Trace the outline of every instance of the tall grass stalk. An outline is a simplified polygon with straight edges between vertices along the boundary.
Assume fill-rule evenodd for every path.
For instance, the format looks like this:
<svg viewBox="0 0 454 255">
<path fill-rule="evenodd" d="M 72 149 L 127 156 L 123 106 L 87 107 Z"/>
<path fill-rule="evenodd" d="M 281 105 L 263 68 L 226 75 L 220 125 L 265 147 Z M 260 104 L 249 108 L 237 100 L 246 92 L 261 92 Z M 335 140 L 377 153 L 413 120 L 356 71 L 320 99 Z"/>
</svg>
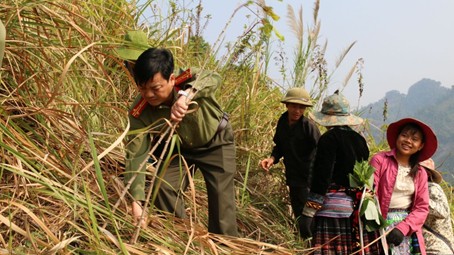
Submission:
<svg viewBox="0 0 454 255">
<path fill-rule="evenodd" d="M 240 230 L 247 239 L 232 239 L 206 233 L 207 201 L 203 185 L 198 178 L 193 180 L 188 192 L 193 208 L 188 222 L 169 218 L 165 220 L 151 213 L 148 220 L 149 227 L 140 231 L 137 244 L 131 245 L 121 241 L 134 235 L 135 227 L 130 216 L 130 198 L 121 196 L 124 189 L 121 179 L 124 168 L 123 146 L 120 141 L 125 137 L 127 107 L 136 94 L 135 88 L 121 61 L 116 57 L 114 49 L 120 45 L 125 31 L 143 26 L 135 22 L 139 19 L 129 13 L 142 12 L 126 2 L 98 1 L 77 1 L 69 3 L 62 1 L 19 2 L 7 1 L 1 11 L 8 29 L 7 45 L 2 68 L 1 93 L 1 148 L 3 155 L 1 169 L 2 174 L 1 195 L 7 210 L 2 210 L 3 224 L 0 229 L 5 245 L 11 252 L 22 253 L 55 252 L 109 254 L 148 254 L 152 253 L 191 254 L 242 251 L 247 254 L 266 253 L 266 249 L 275 254 L 290 254 L 291 247 L 275 229 L 285 230 L 254 208 L 256 202 L 248 204 L 240 216 L 248 227 L 240 223 Z M 261 100 L 278 98 L 268 93 L 269 87 L 259 68 L 254 68 L 256 76 L 248 76 L 248 67 L 260 66 L 262 62 L 248 62 L 259 50 L 251 48 L 242 66 L 226 65 L 217 69 L 225 76 L 228 72 L 237 73 L 226 79 L 223 89 L 232 91 L 232 101 L 220 95 L 220 100 L 232 112 L 237 109 L 248 115 L 240 106 L 246 101 L 256 116 L 249 114 L 249 124 L 244 130 L 240 125 L 236 130 L 240 159 L 243 150 L 259 154 L 254 136 L 261 136 L 257 126 L 271 121 L 260 110 Z M 193 64 L 180 56 L 187 42 L 181 40 L 183 31 L 164 26 L 163 32 L 147 28 L 151 46 L 170 46 L 176 53 L 177 62 L 181 64 Z M 249 100 L 257 100 L 255 105 L 243 99 L 241 94 L 246 87 L 250 92 Z M 24 214 L 17 210 L 15 204 L 22 205 L 32 213 Z M 237 86 L 238 78 L 242 75 L 249 86 Z M 248 216 L 252 211 L 256 218 L 267 219 L 257 223 Z M 261 240 L 273 240 L 284 245 L 267 244 Z M 234 125 L 239 124 L 237 116 L 233 114 L 231 120 Z M 241 140 L 243 132 L 248 132 L 249 140 Z M 280 210 L 278 206 L 270 206 L 268 211 Z M 243 162 L 239 159 L 239 172 L 243 171 Z M 249 33 L 259 33 L 257 25 Z M 219 243 L 226 245 L 227 249 L 219 247 Z M 107 18 L 115 16 L 115 20 Z"/>
<path fill-rule="evenodd" d="M 0 150 L 2 154 L 0 166 L 0 242 L 8 254 L 304 254 L 308 252 L 296 233 L 289 208 L 282 165 L 277 165 L 270 176 L 258 168 L 258 160 L 268 154 L 273 144 L 272 138 L 276 120 L 284 109 L 280 102 L 282 85 L 266 76 L 271 55 L 270 38 L 279 36 L 272 23 L 277 18 L 272 8 L 263 1 L 248 1 L 238 7 L 248 9 L 255 18 L 245 26 L 243 37 L 230 43 L 229 51 L 223 56 L 216 55 L 225 39 L 221 34 L 217 45 L 208 45 L 203 39 L 202 28 L 196 26 L 204 23 L 200 10 L 183 8 L 176 2 L 170 2 L 170 15 L 158 13 L 149 19 L 143 19 L 143 15 L 156 1 L 148 0 L 138 7 L 137 2 L 106 0 L 49 1 L 5 0 L 0 5 L 0 16 L 7 32 L 4 55 L 0 71 Z M 242 238 L 234 238 L 208 233 L 206 228 L 208 220 L 206 188 L 200 175 L 182 159 L 182 171 L 186 171 L 190 177 L 190 185 L 185 194 L 187 205 L 188 219 L 178 219 L 170 216 L 162 217 L 151 210 L 147 220 L 147 227 L 138 231 L 131 217 L 131 199 L 123 182 L 124 164 L 124 141 L 128 127 L 127 114 L 129 105 L 137 93 L 133 80 L 114 50 L 121 45 L 125 32 L 132 29 L 142 29 L 148 33 L 150 46 L 171 48 L 178 66 L 200 65 L 217 71 L 224 77 L 224 82 L 217 95 L 221 104 L 230 115 L 230 121 L 234 128 L 237 152 L 238 225 Z M 304 63 L 304 69 L 295 69 L 295 82 L 304 84 L 313 70 L 321 87 L 314 94 L 316 98 L 325 91 L 324 55 L 325 46 L 315 42 L 320 27 L 316 24 L 309 35 L 310 43 L 299 47 L 300 63 Z M 239 9 L 233 14 L 223 31 L 227 31 Z M 314 9 L 314 21 L 318 19 L 318 0 Z M 161 133 L 160 127 L 152 126 L 150 132 Z M 156 174 L 151 171 L 146 173 L 149 180 Z M 129 241 L 138 232 L 136 244 Z M 164 168 L 170 158 L 163 157 Z M 179 14 L 200 12 L 195 16 Z"/>
<path fill-rule="evenodd" d="M 246 166 L 244 180 L 242 184 L 242 190 L 240 194 L 240 206 L 243 208 L 249 196 L 248 195 L 247 190 L 248 178 L 250 171 L 251 158 L 251 154 L 249 154 L 248 160 Z"/>
</svg>

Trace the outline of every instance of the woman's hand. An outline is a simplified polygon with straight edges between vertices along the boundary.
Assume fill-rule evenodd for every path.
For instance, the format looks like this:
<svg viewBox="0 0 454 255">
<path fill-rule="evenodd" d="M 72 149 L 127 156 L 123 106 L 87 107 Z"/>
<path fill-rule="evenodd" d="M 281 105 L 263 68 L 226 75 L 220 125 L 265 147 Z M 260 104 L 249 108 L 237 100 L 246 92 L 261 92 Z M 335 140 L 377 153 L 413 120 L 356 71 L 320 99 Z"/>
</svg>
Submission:
<svg viewBox="0 0 454 255">
<path fill-rule="evenodd" d="M 404 235 L 399 229 L 395 228 L 386 236 L 387 243 L 389 244 L 393 244 L 396 246 L 400 245 L 400 244 L 403 240 L 404 239 Z"/>
</svg>

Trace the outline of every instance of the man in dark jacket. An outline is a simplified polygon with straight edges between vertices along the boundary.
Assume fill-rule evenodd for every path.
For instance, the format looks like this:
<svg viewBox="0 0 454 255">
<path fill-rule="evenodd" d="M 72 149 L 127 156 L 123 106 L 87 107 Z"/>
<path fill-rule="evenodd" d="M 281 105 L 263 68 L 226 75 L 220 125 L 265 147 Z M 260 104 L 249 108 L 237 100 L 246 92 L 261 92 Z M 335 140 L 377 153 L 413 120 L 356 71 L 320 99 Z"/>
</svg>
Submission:
<svg viewBox="0 0 454 255">
<path fill-rule="evenodd" d="M 269 171 L 270 167 L 278 162 L 283 157 L 285 167 L 286 183 L 288 185 L 291 204 L 293 212 L 298 223 L 298 227 L 301 235 L 300 223 L 299 219 L 307 199 L 311 165 L 315 155 L 316 148 L 320 133 L 314 122 L 306 117 L 304 115 L 306 108 L 313 105 L 308 92 L 302 88 L 297 87 L 289 89 L 281 102 L 285 104 L 287 108 L 286 112 L 282 114 L 278 121 L 275 134 L 273 140 L 275 144 L 270 157 L 262 160 L 259 165 L 266 171 Z"/>
</svg>

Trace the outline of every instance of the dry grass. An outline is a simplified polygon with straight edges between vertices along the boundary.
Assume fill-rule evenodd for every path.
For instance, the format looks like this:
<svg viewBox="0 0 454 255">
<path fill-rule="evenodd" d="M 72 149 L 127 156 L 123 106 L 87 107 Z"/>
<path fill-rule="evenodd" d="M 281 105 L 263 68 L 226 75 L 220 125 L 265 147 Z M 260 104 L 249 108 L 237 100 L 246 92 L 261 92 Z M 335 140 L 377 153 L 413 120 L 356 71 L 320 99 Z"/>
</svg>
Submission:
<svg viewBox="0 0 454 255">
<path fill-rule="evenodd" d="M 124 187 L 121 174 L 124 170 L 122 141 L 125 134 L 127 106 L 136 92 L 130 77 L 113 51 L 118 46 L 125 31 L 134 27 L 135 17 L 129 14 L 136 11 L 127 2 L 109 1 L 7 1 L 1 4 L 1 17 L 7 28 L 7 43 L 2 68 L 0 126 L 2 130 L 0 141 L 2 153 L 0 193 L 0 242 L 4 249 L 0 251 L 11 254 L 230 254 L 293 254 L 296 242 L 286 210 L 281 212 L 279 207 L 257 209 L 256 204 L 266 204 L 258 187 L 242 181 L 245 163 L 240 166 L 238 187 L 248 187 L 238 191 L 239 207 L 239 226 L 243 238 L 230 238 L 206 233 L 206 199 L 203 184 L 199 178 L 195 178 L 195 188 L 188 191 L 188 221 L 150 214 L 148 227 L 141 230 L 137 243 L 133 245 L 128 242 L 136 229 L 129 215 L 129 197 L 121 198 Z M 166 41 L 160 41 L 157 30 L 148 32 L 154 45 L 167 45 L 178 53 L 183 46 L 178 33 L 168 36 Z M 246 151 L 255 151 L 248 147 L 251 141 L 239 144 Z M 259 93 L 256 89 L 259 84 L 256 79 L 251 97 Z M 248 132 L 255 137 L 256 130 L 253 125 Z M 277 221 L 268 213 L 278 214 L 281 220 Z M 239 129 L 237 136 L 242 137 L 245 130 Z M 271 125 L 264 128 L 271 133 Z M 232 103 L 233 110 L 240 108 Z M 251 181 L 261 182 L 252 177 Z M 249 169 L 252 174 L 257 169 Z M 233 121 L 239 125 L 239 119 Z"/>
<path fill-rule="evenodd" d="M 219 72 L 227 78 L 218 99 L 231 115 L 237 143 L 238 164 L 237 189 L 238 223 L 242 238 L 231 238 L 207 233 L 207 200 L 202 179 L 198 174 L 194 177 L 193 188 L 187 190 L 188 220 L 159 216 L 151 210 L 148 220 L 148 227 L 140 231 L 137 241 L 131 244 L 131 238 L 136 230 L 129 213 L 130 198 L 121 195 L 125 189 L 122 178 L 124 156 L 122 143 L 128 125 L 126 116 L 128 104 L 137 94 L 131 78 L 113 50 L 120 45 L 125 31 L 137 27 L 138 16 L 146 10 L 124 1 L 109 0 L 67 1 L 49 1 L 6 0 L 0 3 L 0 16 L 7 29 L 6 51 L 0 71 L 0 129 L 0 147 L 2 158 L 0 165 L 0 248 L 0 254 L 301 254 L 309 252 L 295 233 L 288 205 L 282 169 L 278 166 L 272 175 L 266 175 L 257 166 L 258 160 L 269 154 L 276 119 L 283 109 L 279 101 L 281 94 L 275 83 L 267 78 L 263 54 L 268 42 L 259 25 L 272 14 L 263 1 L 253 2 L 259 9 L 256 22 L 246 28 L 245 36 L 251 35 L 252 45 L 234 44 L 235 61 L 216 62 L 210 53 L 219 50 L 190 44 L 188 30 L 172 28 L 191 26 L 193 21 L 180 20 L 178 5 L 170 16 L 155 16 L 155 20 L 146 20 L 154 26 L 144 27 L 150 37 L 150 45 L 170 47 L 174 52 L 179 65 L 202 64 Z M 232 61 L 232 55 L 225 58 Z"/>
</svg>

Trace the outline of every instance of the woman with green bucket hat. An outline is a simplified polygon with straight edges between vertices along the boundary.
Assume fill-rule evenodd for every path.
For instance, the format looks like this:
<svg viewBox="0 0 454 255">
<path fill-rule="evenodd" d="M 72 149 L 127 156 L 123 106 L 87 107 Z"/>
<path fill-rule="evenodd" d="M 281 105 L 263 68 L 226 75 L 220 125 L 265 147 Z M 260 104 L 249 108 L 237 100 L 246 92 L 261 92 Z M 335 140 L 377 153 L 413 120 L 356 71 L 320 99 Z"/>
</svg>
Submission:
<svg viewBox="0 0 454 255">
<path fill-rule="evenodd" d="M 285 166 L 286 182 L 289 188 L 290 201 L 298 226 L 299 233 L 301 234 L 300 221 L 300 216 L 307 198 L 308 190 L 308 182 L 310 174 L 310 166 L 313 160 L 317 143 L 320 136 L 320 133 L 314 122 L 304 116 L 306 108 L 313 106 L 308 92 L 302 88 L 296 87 L 288 90 L 285 97 L 280 101 L 286 105 L 287 111 L 282 114 L 278 121 L 275 133 L 273 140 L 275 144 L 270 157 L 262 160 L 259 165 L 268 172 L 271 166 L 277 163 L 282 157 Z"/>
<path fill-rule="evenodd" d="M 313 167 L 310 193 L 302 214 L 303 234 L 305 238 L 312 238 L 311 243 L 314 249 L 313 254 L 319 255 L 324 254 L 353 254 L 361 249 L 359 234 L 354 216 L 356 193 L 350 186 L 349 177 L 353 172 L 356 162 L 367 162 L 369 155 L 369 150 L 365 138 L 350 127 L 362 124 L 363 119 L 350 113 L 349 103 L 345 97 L 337 91 L 334 94 L 325 98 L 320 112 L 315 112 L 311 117 L 319 124 L 329 129 L 320 137 Z M 380 254 L 380 248 L 377 242 L 369 244 L 378 237 L 377 232 L 364 232 L 363 239 L 364 249 L 357 254 L 365 255 Z"/>
</svg>

